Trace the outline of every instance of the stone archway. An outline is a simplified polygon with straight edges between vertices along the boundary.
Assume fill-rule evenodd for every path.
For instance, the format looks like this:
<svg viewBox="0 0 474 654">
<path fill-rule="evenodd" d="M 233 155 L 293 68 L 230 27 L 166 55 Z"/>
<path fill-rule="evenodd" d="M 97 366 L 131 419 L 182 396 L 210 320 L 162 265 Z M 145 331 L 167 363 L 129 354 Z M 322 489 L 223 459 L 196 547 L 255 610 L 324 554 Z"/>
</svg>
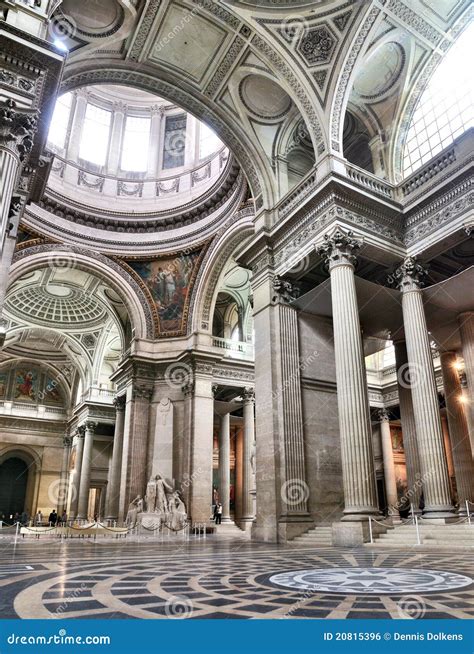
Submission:
<svg viewBox="0 0 474 654">
<path fill-rule="evenodd" d="M 10 514 L 25 512 L 31 517 L 35 510 L 36 499 L 39 477 L 38 473 L 39 468 L 37 456 L 24 447 L 16 447 L 0 451 L 0 516 L 4 513 L 8 522 Z"/>
</svg>

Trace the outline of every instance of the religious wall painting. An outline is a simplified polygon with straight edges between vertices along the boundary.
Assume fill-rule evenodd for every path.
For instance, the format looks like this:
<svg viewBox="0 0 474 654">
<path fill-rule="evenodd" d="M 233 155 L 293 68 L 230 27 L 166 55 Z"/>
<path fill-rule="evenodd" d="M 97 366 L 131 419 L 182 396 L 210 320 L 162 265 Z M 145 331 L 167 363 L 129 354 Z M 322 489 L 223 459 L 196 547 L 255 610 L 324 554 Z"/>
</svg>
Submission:
<svg viewBox="0 0 474 654">
<path fill-rule="evenodd" d="M 392 444 L 392 448 L 394 452 L 402 452 L 404 451 L 402 431 L 400 427 L 395 426 L 391 425 L 390 428 Z"/>
<path fill-rule="evenodd" d="M 8 376 L 8 372 L 0 372 L 0 399 L 4 399 L 6 396 L 7 392 Z"/>
<path fill-rule="evenodd" d="M 22 368 L 16 370 L 14 392 L 14 399 L 19 401 L 28 402 L 36 402 L 38 391 L 38 374 L 37 370 L 30 368 Z"/>
<path fill-rule="evenodd" d="M 163 258 L 151 260 L 140 260 L 128 261 L 127 264 L 140 279 L 153 303 L 156 336 L 175 336 L 185 334 L 190 298 L 195 278 L 199 267 L 199 263 L 203 255 L 203 250 L 186 253 L 180 253 Z"/>
<path fill-rule="evenodd" d="M 59 384 L 57 380 L 47 375 L 44 378 L 44 389 L 42 395 L 44 404 L 61 405 L 63 404 L 63 399 L 60 390 Z"/>
</svg>

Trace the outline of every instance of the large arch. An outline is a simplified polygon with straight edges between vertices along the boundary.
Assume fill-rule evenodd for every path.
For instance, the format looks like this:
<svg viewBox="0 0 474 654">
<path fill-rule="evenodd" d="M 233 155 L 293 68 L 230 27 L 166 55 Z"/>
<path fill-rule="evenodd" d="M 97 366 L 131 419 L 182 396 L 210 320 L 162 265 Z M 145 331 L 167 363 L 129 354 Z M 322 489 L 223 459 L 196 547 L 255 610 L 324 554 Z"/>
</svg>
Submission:
<svg viewBox="0 0 474 654">
<path fill-rule="evenodd" d="M 138 339 L 153 339 L 153 320 L 150 306 L 141 288 L 132 277 L 117 263 L 105 256 L 96 252 L 86 251 L 79 247 L 73 246 L 63 246 L 55 244 L 33 246 L 19 251 L 15 254 L 10 272 L 9 284 L 19 279 L 23 274 L 44 267 L 65 266 L 74 267 L 94 275 L 106 282 L 123 300 L 131 320 L 134 337 Z"/>
<path fill-rule="evenodd" d="M 0 465 L 13 458 L 17 458 L 21 460 L 26 464 L 28 472 L 28 478 L 26 486 L 25 499 L 25 504 L 24 509 L 32 516 L 36 506 L 38 493 L 41 467 L 41 459 L 37 452 L 29 446 L 16 444 L 6 444 L 0 448 Z"/>
<path fill-rule="evenodd" d="M 191 302 L 192 311 L 190 310 L 192 317 L 188 328 L 190 333 L 201 332 L 212 334 L 212 317 L 216 300 L 218 287 L 225 265 L 236 248 L 244 242 L 246 238 L 252 236 L 254 229 L 254 213 L 251 206 L 240 210 L 222 229 L 216 236 L 204 259 L 199 275 L 195 285 Z"/>
<path fill-rule="evenodd" d="M 183 85 L 179 86 L 171 76 L 169 80 L 157 78 L 157 69 L 142 64 L 139 69 L 130 70 L 129 62 L 117 62 L 117 60 L 101 60 L 100 67 L 97 63 L 77 64 L 66 68 L 60 91 L 61 93 L 85 86 L 96 84 L 112 84 L 130 86 L 161 96 L 174 102 L 203 122 L 210 125 L 219 137 L 231 150 L 235 155 L 246 175 L 254 197 L 260 205 L 270 207 L 277 201 L 277 190 L 274 176 L 270 166 L 263 153 L 255 147 L 255 143 L 244 131 L 231 121 L 224 111 L 203 94 L 196 91 L 188 91 Z"/>
</svg>

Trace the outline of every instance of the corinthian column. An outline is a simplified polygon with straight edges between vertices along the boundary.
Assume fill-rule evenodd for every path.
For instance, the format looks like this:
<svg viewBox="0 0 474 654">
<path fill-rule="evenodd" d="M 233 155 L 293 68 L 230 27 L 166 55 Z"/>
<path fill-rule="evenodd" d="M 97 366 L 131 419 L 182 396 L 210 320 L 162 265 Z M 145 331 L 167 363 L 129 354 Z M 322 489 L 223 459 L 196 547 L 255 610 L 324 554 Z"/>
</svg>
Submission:
<svg viewBox="0 0 474 654">
<path fill-rule="evenodd" d="M 395 474 L 395 469 L 392 444 L 390 428 L 389 415 L 385 409 L 379 409 L 378 416 L 380 421 L 381 433 L 381 438 L 385 486 L 388 510 L 388 516 L 395 520 L 399 520 L 398 498 Z"/>
<path fill-rule="evenodd" d="M 84 429 L 81 428 L 77 430 L 75 437 L 76 441 L 75 448 L 75 462 L 74 469 L 72 473 L 71 494 L 71 498 L 69 512 L 69 517 L 73 518 L 77 517 L 80 483 L 82 466 L 84 445 Z"/>
<path fill-rule="evenodd" d="M 245 528 L 252 524 L 254 520 L 253 509 L 253 499 L 251 492 L 254 488 L 251 460 L 254 445 L 255 435 L 254 400 L 254 390 L 251 388 L 245 388 L 242 394 L 243 400 L 243 415 L 244 421 L 243 442 L 242 465 L 242 505 L 241 522 Z"/>
<path fill-rule="evenodd" d="M 462 351 L 464 362 L 467 385 L 467 395 L 469 402 L 466 413 L 467 414 L 472 454 L 474 455 L 474 311 L 461 313 L 458 318 L 462 344 Z"/>
<path fill-rule="evenodd" d="M 57 512 L 60 519 L 62 514 L 66 508 L 67 502 L 68 476 L 68 465 L 72 443 L 72 439 L 69 435 L 65 435 L 63 439 L 63 452 L 60 479 L 60 483 L 58 491 L 58 499 Z"/>
<path fill-rule="evenodd" d="M 327 260 L 331 278 L 331 286 L 335 355 L 338 408 L 345 504 L 343 521 L 360 521 L 367 520 L 369 516 L 379 514 L 377 497 L 370 416 L 362 338 L 358 310 L 354 273 L 354 267 L 356 260 L 354 253 L 361 246 L 352 236 L 352 232 L 345 233 L 338 228 L 331 236 L 325 234 L 325 243 L 316 250 Z"/>
<path fill-rule="evenodd" d="M 80 482 L 77 516 L 78 519 L 88 519 L 88 510 L 91 472 L 94 434 L 97 423 L 90 421 L 88 421 L 83 425 L 78 428 L 84 430 L 84 446 L 82 466 Z"/>
<path fill-rule="evenodd" d="M 14 99 L 8 98 L 0 102 L 0 276 L 0 346 L 5 340 L 5 329 L 1 314 L 7 288 L 8 272 L 11 265 L 16 239 L 21 203 L 21 197 L 12 198 L 14 193 L 22 167 L 32 149 L 34 136 L 37 128 L 37 116 L 35 111 L 19 109 Z"/>
<path fill-rule="evenodd" d="M 230 414 L 226 413 L 221 416 L 219 443 L 219 498 L 222 505 L 222 522 L 231 522 L 230 513 Z"/>
<path fill-rule="evenodd" d="M 421 515 L 421 510 L 419 509 L 422 486 L 418 448 L 416 436 L 416 430 L 411 392 L 411 383 L 408 365 L 408 359 L 405 341 L 394 342 L 397 374 L 397 380 L 400 412 L 402 428 L 403 444 L 405 455 L 407 478 L 407 497 L 414 512 Z"/>
<path fill-rule="evenodd" d="M 443 352 L 441 356 L 441 362 L 449 431 L 459 505 L 459 513 L 466 516 L 466 500 L 474 503 L 474 466 L 472 458 L 467 421 L 462 402 L 463 397 L 461 385 L 456 365 L 457 359 L 455 352 Z"/>
<path fill-rule="evenodd" d="M 445 455 L 436 384 L 429 338 L 424 311 L 421 287 L 426 271 L 413 257 L 407 257 L 402 264 L 394 273 L 402 293 L 402 308 L 412 394 L 415 423 L 423 485 L 425 506 L 422 516 L 431 519 L 442 519 L 451 517 L 454 512 L 451 500 L 449 479 Z"/>
<path fill-rule="evenodd" d="M 107 492 L 106 509 L 106 520 L 118 520 L 119 510 L 120 485 L 124 432 L 125 408 L 125 395 L 114 397 L 114 403 L 116 410 L 116 416 L 112 454 Z"/>
</svg>

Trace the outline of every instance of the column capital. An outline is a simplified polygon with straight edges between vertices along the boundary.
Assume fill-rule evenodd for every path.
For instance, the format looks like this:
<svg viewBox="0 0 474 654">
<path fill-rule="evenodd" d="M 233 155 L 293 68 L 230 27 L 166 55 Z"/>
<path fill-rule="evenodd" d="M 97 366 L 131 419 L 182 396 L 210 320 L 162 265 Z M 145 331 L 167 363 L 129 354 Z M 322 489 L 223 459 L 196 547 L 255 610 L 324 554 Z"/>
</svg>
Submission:
<svg viewBox="0 0 474 654">
<path fill-rule="evenodd" d="M 77 429 L 81 434 L 81 435 L 85 435 L 86 431 L 90 432 L 93 434 L 95 431 L 96 426 L 97 427 L 98 423 L 93 420 L 87 420 L 81 424 Z"/>
<path fill-rule="evenodd" d="M 325 260 L 329 270 L 339 265 L 348 265 L 355 266 L 357 259 L 354 253 L 361 248 L 361 242 L 355 239 L 352 231 L 345 232 L 338 227 L 332 234 L 325 234 L 323 243 L 316 247 L 316 252 Z"/>
<path fill-rule="evenodd" d="M 279 276 L 275 276 L 272 281 L 273 297 L 273 302 L 280 304 L 290 304 L 294 300 L 298 298 L 300 294 L 300 290 L 298 285 L 291 281 L 283 278 Z"/>
<path fill-rule="evenodd" d="M 8 97 L 6 100 L 0 102 L 0 145 L 5 145 L 18 155 L 22 162 L 30 152 L 33 146 L 34 135 L 37 129 L 38 115 L 36 111 L 34 112 L 18 109 L 15 101 Z"/>
<path fill-rule="evenodd" d="M 246 404 L 253 404 L 255 401 L 255 391 L 253 387 L 245 387 L 242 391 L 242 397 L 245 405 Z"/>
<path fill-rule="evenodd" d="M 381 408 L 376 411 L 376 416 L 378 421 L 381 422 L 389 422 L 389 413 L 387 409 L 385 408 Z"/>
<path fill-rule="evenodd" d="M 113 402 L 114 405 L 117 412 L 126 410 L 125 409 L 126 399 L 126 395 L 118 395 L 114 397 Z"/>
<path fill-rule="evenodd" d="M 194 382 L 192 381 L 187 381 L 186 383 L 182 385 L 181 389 L 184 396 L 188 397 L 192 395 L 194 391 Z"/>
<path fill-rule="evenodd" d="M 71 435 L 67 434 L 66 433 L 63 437 L 63 444 L 64 448 L 68 448 L 72 446 L 73 438 Z"/>
<path fill-rule="evenodd" d="M 219 386 L 216 384 L 212 384 L 212 389 L 211 387 L 213 398 L 215 398 L 217 394 Z"/>
<path fill-rule="evenodd" d="M 138 385 L 133 387 L 132 392 L 132 396 L 134 400 L 140 399 L 145 400 L 151 400 L 152 395 L 153 393 L 153 389 L 149 387 L 143 386 L 138 386 Z"/>
<path fill-rule="evenodd" d="M 416 257 L 406 257 L 403 262 L 394 272 L 392 277 L 402 292 L 403 291 L 418 290 L 424 285 L 424 279 L 427 274 L 427 267 L 419 263 Z"/>
</svg>

